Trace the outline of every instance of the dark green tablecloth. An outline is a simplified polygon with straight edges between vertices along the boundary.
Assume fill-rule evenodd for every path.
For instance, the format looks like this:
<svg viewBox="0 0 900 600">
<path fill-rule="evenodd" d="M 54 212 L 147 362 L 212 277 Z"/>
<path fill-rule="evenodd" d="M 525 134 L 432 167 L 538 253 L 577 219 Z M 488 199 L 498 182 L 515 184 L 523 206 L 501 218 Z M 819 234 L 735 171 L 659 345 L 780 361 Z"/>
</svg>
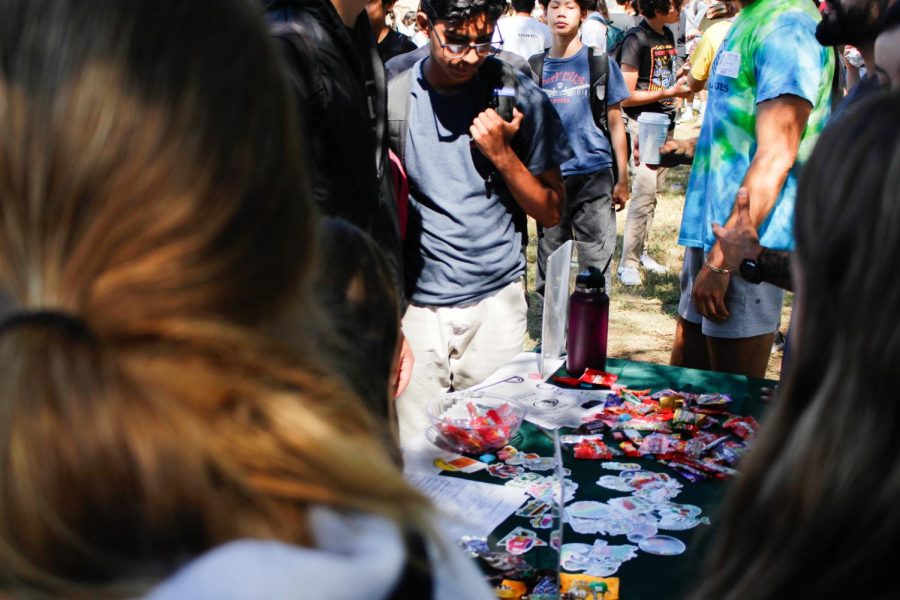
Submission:
<svg viewBox="0 0 900 600">
<path fill-rule="evenodd" d="M 619 382 L 633 389 L 651 389 L 655 392 L 667 388 L 698 393 L 729 393 L 735 398 L 730 413 L 760 417 L 764 407 L 760 399 L 760 388 L 773 386 L 775 382 L 733 375 L 609 358 L 606 371 L 619 375 Z M 711 531 L 710 527 L 702 525 L 695 529 L 682 532 L 663 531 L 659 533 L 681 538 L 689 548 L 685 554 L 674 557 L 662 557 L 639 552 L 637 558 L 625 562 L 615 576 L 620 578 L 621 597 L 626 600 L 684 597 L 702 575 L 702 563 Z M 596 481 L 601 475 L 617 473 L 601 469 L 601 461 L 577 460 L 569 450 L 563 456 L 564 463 L 572 472 L 572 479 L 579 484 L 575 499 L 605 501 L 613 497 L 627 495 L 596 486 Z M 727 488 L 727 482 L 711 480 L 692 484 L 673 474 L 684 485 L 683 489 L 673 502 L 700 506 L 715 525 L 715 512 Z M 552 456 L 553 449 L 551 440 L 537 428 L 525 422 L 515 443 L 519 450 L 538 453 L 542 456 Z M 533 549 L 524 557 L 534 565 L 543 568 L 555 567 L 557 555 L 549 547 Z M 512 516 L 497 528 L 489 541 L 492 545 L 515 527 L 532 528 L 527 518 Z M 599 536 L 578 534 L 566 525 L 562 543 L 582 542 L 590 544 Z M 673 473 L 652 459 L 634 459 L 623 457 L 617 460 L 640 463 L 647 470 Z M 483 471 L 470 475 L 452 475 L 494 483 L 503 483 Z M 625 536 L 600 536 L 611 545 L 629 544 Z M 549 540 L 550 530 L 536 530 L 541 539 Z"/>
</svg>

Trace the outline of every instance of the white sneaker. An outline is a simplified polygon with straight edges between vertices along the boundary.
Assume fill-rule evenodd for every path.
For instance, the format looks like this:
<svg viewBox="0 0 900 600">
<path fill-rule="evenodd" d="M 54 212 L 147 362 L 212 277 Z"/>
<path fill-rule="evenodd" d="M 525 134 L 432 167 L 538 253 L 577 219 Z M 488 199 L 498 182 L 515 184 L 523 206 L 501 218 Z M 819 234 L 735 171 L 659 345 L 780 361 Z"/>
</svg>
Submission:
<svg viewBox="0 0 900 600">
<path fill-rule="evenodd" d="M 681 124 L 693 122 L 694 117 L 693 112 L 687 109 L 676 122 Z"/>
<path fill-rule="evenodd" d="M 640 262 L 643 268 L 656 274 L 665 274 L 669 272 L 669 268 L 661 264 L 656 261 L 646 253 L 643 253 L 640 258 Z"/>
<path fill-rule="evenodd" d="M 639 286 L 642 282 L 637 268 L 633 267 L 623 267 L 618 270 L 618 275 L 621 283 L 625 286 Z"/>
</svg>

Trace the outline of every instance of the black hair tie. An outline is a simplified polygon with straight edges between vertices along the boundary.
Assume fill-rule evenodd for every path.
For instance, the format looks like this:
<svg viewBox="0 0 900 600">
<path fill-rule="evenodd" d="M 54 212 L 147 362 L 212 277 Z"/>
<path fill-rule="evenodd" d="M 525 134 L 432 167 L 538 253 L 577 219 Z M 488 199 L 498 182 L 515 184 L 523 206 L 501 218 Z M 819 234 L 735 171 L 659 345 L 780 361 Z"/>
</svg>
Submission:
<svg viewBox="0 0 900 600">
<path fill-rule="evenodd" d="M 0 321 L 0 336 L 12 329 L 22 326 L 29 326 L 53 328 L 63 332 L 69 337 L 94 340 L 95 336 L 85 321 L 76 315 L 56 310 L 25 310 L 11 313 Z"/>
</svg>

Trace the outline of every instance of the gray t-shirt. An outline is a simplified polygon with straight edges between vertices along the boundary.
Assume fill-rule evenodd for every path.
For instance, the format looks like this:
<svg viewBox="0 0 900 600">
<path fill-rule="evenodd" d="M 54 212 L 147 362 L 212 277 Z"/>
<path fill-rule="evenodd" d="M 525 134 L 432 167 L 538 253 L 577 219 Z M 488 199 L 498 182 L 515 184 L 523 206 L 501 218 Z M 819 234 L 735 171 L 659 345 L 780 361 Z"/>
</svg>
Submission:
<svg viewBox="0 0 900 600">
<path fill-rule="evenodd" d="M 426 305 L 449 306 L 475 301 L 509 284 L 524 274 L 525 264 L 522 248 L 522 235 L 525 222 L 524 214 L 503 183 L 491 164 L 471 143 L 469 128 L 473 120 L 484 107 L 488 83 L 478 76 L 451 94 L 440 93 L 429 85 L 421 71 L 426 58 L 414 65 L 405 164 L 409 181 L 409 219 L 406 238 L 406 257 L 407 289 L 413 302 Z M 537 175 L 561 164 L 572 155 L 564 128 L 548 99 L 534 82 L 518 74 L 517 105 L 525 117 L 512 145 L 530 173 Z"/>
</svg>

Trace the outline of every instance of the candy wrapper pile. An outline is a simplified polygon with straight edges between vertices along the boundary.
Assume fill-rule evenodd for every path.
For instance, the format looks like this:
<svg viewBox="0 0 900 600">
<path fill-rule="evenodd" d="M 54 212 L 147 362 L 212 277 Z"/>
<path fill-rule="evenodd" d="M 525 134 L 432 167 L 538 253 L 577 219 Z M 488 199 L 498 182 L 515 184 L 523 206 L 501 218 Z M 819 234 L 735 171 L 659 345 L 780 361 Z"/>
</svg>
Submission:
<svg viewBox="0 0 900 600">
<path fill-rule="evenodd" d="M 728 413 L 733 398 L 726 394 L 694 394 L 666 389 L 651 395 L 649 390 L 639 391 L 620 389 L 618 393 L 608 396 L 603 410 L 587 418 L 582 426 L 562 438 L 563 443 L 572 444 L 576 459 L 609 460 L 617 456 L 654 458 L 688 481 L 695 482 L 711 478 L 726 479 L 735 474 L 734 465 L 758 430 L 759 425 L 753 417 L 734 416 Z M 718 434 L 712 432 L 713 428 L 721 428 Z"/>
<path fill-rule="evenodd" d="M 614 391 L 579 427 L 559 437 L 562 443 L 571 448 L 576 459 L 599 461 L 596 486 L 624 494 L 604 501 L 579 498 L 579 487 L 566 468 L 553 475 L 554 459 L 521 452 L 509 446 L 479 459 L 490 463 L 485 472 L 507 485 L 524 488 L 531 499 L 517 510 L 518 524 L 492 545 L 484 538 L 460 540 L 471 557 L 478 557 L 507 579 L 497 589 L 498 597 L 517 597 L 509 587 L 539 580 L 528 558 L 536 548 L 550 547 L 559 550 L 561 570 L 588 582 L 619 585 L 615 577 L 622 564 L 645 553 L 660 556 L 676 556 L 686 551 L 686 543 L 672 534 L 710 523 L 699 506 L 679 503 L 676 499 L 685 486 L 703 481 L 728 479 L 735 474 L 736 465 L 760 426 L 754 418 L 729 414 L 733 399 L 727 394 L 694 394 L 670 389 L 651 394 L 650 390 L 632 390 L 613 384 L 613 379 L 602 382 Z M 558 537 L 556 529 L 560 517 L 572 532 L 589 537 L 589 542 L 565 543 Z M 652 459 L 672 470 L 668 473 L 652 471 L 629 459 Z M 558 509 L 561 476 L 563 480 L 562 515 Z M 555 597 L 571 597 L 557 589 Z M 512 595 L 500 596 L 505 589 Z"/>
</svg>

